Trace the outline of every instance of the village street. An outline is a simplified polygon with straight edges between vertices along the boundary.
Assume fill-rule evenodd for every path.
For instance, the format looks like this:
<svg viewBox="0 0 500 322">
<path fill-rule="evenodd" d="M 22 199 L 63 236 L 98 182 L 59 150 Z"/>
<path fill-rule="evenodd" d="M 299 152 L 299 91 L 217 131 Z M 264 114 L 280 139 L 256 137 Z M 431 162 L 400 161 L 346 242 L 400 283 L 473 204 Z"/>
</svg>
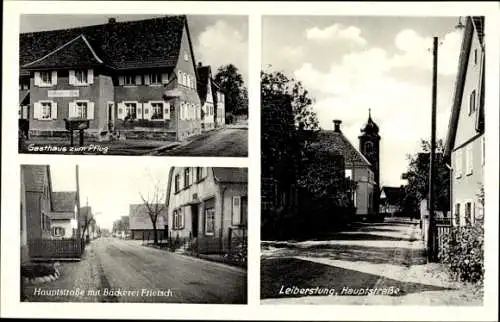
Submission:
<svg viewBox="0 0 500 322">
<path fill-rule="evenodd" d="M 212 131 L 206 133 L 184 145 L 165 151 L 156 153 L 154 155 L 187 156 L 206 156 L 245 157 L 248 155 L 248 131 L 247 126 L 232 125 L 224 129 Z"/>
<path fill-rule="evenodd" d="M 125 240 L 110 237 L 94 240 L 86 249 L 85 254 L 80 262 L 61 263 L 61 277 L 57 280 L 46 284 L 25 286 L 25 293 L 29 301 L 38 302 L 56 301 L 61 302 L 149 302 L 172 303 L 216 303 L 241 304 L 246 303 L 246 273 L 241 269 L 221 264 L 181 255 L 141 245 L 141 241 Z M 36 296 L 37 289 L 46 290 L 71 290 L 76 288 L 82 290 L 86 294 L 75 296 Z M 100 290 L 100 294 L 92 292 Z"/>
<path fill-rule="evenodd" d="M 364 223 L 343 232 L 334 234 L 321 240 L 311 240 L 296 242 L 262 242 L 261 289 L 261 304 L 328 304 L 439 305 L 481 305 L 471 290 L 462 289 L 456 282 L 449 281 L 440 264 L 426 264 L 424 249 L 418 222 L 407 219 L 399 219 L 387 218 L 384 223 Z M 308 289 L 310 296 L 300 295 L 300 289 Z M 328 289 L 328 294 L 313 290 L 317 288 Z"/>
</svg>

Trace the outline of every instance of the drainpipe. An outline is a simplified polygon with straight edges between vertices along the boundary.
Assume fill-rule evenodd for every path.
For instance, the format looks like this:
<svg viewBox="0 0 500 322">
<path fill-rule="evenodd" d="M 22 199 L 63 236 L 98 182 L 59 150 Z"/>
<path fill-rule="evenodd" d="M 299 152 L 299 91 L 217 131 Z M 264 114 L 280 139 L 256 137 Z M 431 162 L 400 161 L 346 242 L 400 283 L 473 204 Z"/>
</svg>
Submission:
<svg viewBox="0 0 500 322">
<path fill-rule="evenodd" d="M 449 185 L 450 211 L 450 218 L 451 224 L 453 227 L 454 217 L 455 213 L 454 215 L 453 207 L 454 207 L 452 194 L 453 192 L 453 169 L 449 164 L 445 163 L 445 165 L 450 171 L 450 181 Z"/>
<path fill-rule="evenodd" d="M 224 196 L 226 189 L 227 191 L 227 186 L 224 186 L 221 191 L 221 218 L 220 237 L 220 246 L 221 252 L 223 249 L 223 234 L 224 224 L 223 226 L 224 218 Z"/>
</svg>

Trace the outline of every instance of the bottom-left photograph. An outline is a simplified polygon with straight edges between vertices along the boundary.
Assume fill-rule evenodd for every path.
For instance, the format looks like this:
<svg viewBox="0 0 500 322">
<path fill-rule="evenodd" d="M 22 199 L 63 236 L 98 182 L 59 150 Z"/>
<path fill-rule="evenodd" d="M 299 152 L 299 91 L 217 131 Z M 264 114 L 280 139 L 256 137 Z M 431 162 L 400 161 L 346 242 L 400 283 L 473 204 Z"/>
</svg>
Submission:
<svg viewBox="0 0 500 322">
<path fill-rule="evenodd" d="M 247 248 L 248 176 L 246 168 L 203 167 L 140 167 L 65 165 L 21 165 L 20 173 L 21 233 L 20 293 L 22 302 L 127 302 L 247 304 Z"/>
</svg>

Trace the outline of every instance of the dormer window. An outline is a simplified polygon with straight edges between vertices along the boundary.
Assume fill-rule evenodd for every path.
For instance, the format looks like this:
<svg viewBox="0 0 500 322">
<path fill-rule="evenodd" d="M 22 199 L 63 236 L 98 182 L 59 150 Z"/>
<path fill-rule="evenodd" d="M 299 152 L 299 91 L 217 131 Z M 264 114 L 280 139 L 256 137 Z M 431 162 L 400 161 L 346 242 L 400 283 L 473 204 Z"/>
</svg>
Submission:
<svg viewBox="0 0 500 322">
<path fill-rule="evenodd" d="M 135 75 L 125 75 L 124 78 L 124 85 L 136 85 L 136 79 Z"/>
</svg>

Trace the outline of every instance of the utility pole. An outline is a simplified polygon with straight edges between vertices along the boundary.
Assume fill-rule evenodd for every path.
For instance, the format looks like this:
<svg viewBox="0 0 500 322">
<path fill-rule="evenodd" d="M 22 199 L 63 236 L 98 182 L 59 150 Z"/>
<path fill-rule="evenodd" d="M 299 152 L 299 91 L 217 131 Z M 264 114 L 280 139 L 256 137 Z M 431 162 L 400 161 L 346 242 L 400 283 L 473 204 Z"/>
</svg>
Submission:
<svg viewBox="0 0 500 322">
<path fill-rule="evenodd" d="M 433 37 L 433 64 L 432 103 L 431 126 L 431 139 L 430 146 L 431 144 L 430 159 L 429 182 L 429 221 L 428 230 L 427 253 L 428 262 L 435 262 L 437 258 L 436 250 L 435 221 L 435 163 L 436 137 L 436 115 L 437 93 L 437 77 L 438 37 Z"/>
</svg>

